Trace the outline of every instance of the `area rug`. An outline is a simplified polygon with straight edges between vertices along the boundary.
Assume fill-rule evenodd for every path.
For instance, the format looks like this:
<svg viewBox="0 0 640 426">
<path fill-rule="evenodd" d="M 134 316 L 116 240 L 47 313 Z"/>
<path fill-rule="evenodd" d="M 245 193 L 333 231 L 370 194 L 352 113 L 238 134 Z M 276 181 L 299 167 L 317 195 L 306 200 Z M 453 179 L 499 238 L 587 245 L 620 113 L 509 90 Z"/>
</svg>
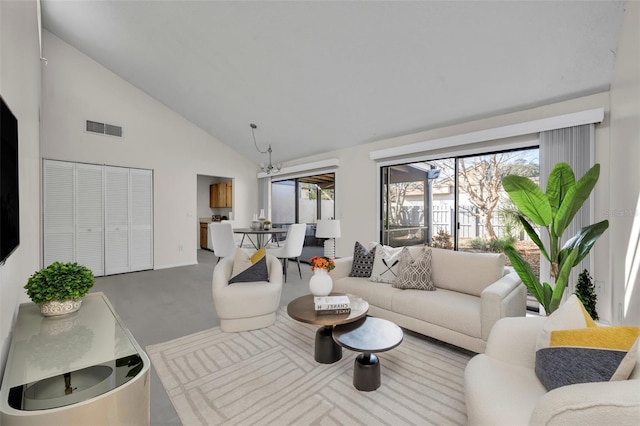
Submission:
<svg viewBox="0 0 640 426">
<path fill-rule="evenodd" d="M 464 399 L 463 372 L 471 354 L 414 334 L 406 333 L 401 345 L 389 351 L 378 354 L 381 364 L 381 386 L 376 391 L 362 392 L 355 389 L 352 382 L 353 364 L 356 353 L 345 349 L 341 361 L 328 365 L 314 361 L 314 338 L 317 327 L 292 320 L 282 308 L 275 324 L 265 329 L 236 333 L 223 333 L 218 327 L 145 348 L 184 426 L 200 425 L 465 425 L 467 421 Z"/>
</svg>

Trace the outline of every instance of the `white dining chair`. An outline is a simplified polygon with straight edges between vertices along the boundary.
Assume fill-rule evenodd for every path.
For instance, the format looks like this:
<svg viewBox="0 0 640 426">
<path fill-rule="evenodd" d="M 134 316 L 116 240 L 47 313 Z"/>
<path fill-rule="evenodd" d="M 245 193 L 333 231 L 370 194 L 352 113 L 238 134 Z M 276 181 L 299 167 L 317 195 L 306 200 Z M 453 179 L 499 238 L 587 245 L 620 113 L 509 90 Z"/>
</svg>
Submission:
<svg viewBox="0 0 640 426">
<path fill-rule="evenodd" d="M 296 259 L 300 276 L 302 278 L 299 258 L 302 253 L 306 231 L 306 223 L 299 224 L 293 224 L 289 226 L 286 238 L 280 247 L 272 248 L 267 248 L 267 253 L 280 259 L 283 264 L 284 278 L 286 283 L 287 276 L 288 262 L 289 259 Z"/>
<path fill-rule="evenodd" d="M 208 228 L 209 230 L 209 241 L 215 256 L 218 256 L 218 263 L 221 258 L 234 256 L 236 252 L 237 247 L 231 223 L 227 222 L 214 222 L 209 224 Z"/>
</svg>

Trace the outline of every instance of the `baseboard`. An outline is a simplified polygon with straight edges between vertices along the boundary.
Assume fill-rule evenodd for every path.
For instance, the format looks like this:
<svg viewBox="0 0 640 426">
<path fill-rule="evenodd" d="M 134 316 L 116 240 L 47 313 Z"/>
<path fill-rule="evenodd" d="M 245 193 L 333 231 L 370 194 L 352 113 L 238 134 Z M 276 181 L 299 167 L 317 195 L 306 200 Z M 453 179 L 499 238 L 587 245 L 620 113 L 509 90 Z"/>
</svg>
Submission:
<svg viewBox="0 0 640 426">
<path fill-rule="evenodd" d="M 166 265 L 158 266 L 154 266 L 154 270 L 157 270 L 166 269 L 179 267 L 197 265 L 198 263 L 196 262 L 186 262 L 188 263 L 178 264 Z"/>
</svg>

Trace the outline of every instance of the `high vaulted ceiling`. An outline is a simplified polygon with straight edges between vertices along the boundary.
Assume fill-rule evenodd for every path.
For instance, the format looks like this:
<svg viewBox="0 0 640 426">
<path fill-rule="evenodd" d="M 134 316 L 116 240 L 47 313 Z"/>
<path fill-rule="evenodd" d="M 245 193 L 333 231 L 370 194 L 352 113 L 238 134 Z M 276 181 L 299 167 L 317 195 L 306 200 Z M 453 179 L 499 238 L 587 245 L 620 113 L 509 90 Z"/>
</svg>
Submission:
<svg viewBox="0 0 640 426">
<path fill-rule="evenodd" d="M 336 149 L 609 90 L 624 4 L 615 1 L 194 1 L 41 0 L 44 27 L 256 163 L 266 161 L 255 149 L 249 123 L 257 123 L 256 138 L 262 151 L 271 142 L 274 162 L 281 162 Z"/>
</svg>

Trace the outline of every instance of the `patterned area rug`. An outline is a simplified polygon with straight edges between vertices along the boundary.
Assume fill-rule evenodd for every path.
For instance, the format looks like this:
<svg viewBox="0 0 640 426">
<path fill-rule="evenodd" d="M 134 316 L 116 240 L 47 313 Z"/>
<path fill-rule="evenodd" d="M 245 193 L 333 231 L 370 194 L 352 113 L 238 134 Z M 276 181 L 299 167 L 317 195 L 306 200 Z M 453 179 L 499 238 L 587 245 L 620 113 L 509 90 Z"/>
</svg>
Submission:
<svg viewBox="0 0 640 426">
<path fill-rule="evenodd" d="M 316 363 L 313 356 L 316 326 L 300 323 L 292 319 L 281 308 L 276 324 L 264 329 L 238 333 L 223 333 L 218 327 L 146 348 L 154 366 L 184 426 L 199 425 L 463 425 L 467 423 L 462 375 L 471 354 L 407 332 L 401 345 L 390 351 L 378 354 L 381 364 L 381 387 L 374 392 L 359 392 L 352 385 L 353 363 L 357 353 L 344 349 L 342 360 L 330 365 Z"/>
</svg>

